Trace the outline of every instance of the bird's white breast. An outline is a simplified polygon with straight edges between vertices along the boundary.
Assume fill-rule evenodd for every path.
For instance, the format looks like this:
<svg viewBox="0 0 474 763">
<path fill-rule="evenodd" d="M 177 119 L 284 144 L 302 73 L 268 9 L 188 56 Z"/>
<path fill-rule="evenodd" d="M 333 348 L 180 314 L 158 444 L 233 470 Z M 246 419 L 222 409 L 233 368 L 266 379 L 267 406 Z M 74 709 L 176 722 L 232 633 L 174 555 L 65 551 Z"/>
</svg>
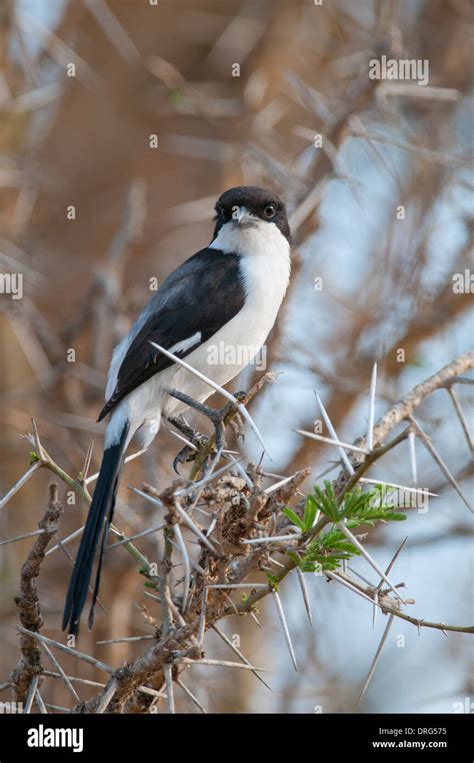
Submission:
<svg viewBox="0 0 474 763">
<path fill-rule="evenodd" d="M 237 375 L 247 364 L 253 360 L 264 344 L 273 326 L 289 283 L 290 271 L 290 252 L 289 243 L 274 224 L 262 221 L 251 227 L 242 229 L 229 224 L 224 226 L 210 247 L 223 251 L 223 258 L 228 251 L 240 255 L 240 266 L 245 294 L 245 302 L 241 310 L 206 343 L 187 356 L 185 361 L 222 386 Z M 171 386 L 184 391 L 196 400 L 203 401 L 213 392 L 211 388 L 184 369 L 179 367 L 170 380 Z M 168 412 L 176 413 L 185 406 L 171 400 L 165 404 Z M 216 348 L 220 363 L 215 363 Z M 228 350 L 222 358 L 221 348 Z"/>
</svg>

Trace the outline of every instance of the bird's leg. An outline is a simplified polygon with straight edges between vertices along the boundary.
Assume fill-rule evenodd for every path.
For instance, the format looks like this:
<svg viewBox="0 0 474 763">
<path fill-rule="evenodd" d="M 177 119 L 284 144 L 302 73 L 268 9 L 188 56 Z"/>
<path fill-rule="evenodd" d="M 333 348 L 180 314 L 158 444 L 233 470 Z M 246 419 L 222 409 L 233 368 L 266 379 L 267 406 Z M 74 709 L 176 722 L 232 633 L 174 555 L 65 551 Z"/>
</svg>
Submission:
<svg viewBox="0 0 474 763">
<path fill-rule="evenodd" d="M 231 401 L 220 409 L 216 410 L 196 401 L 192 398 L 179 390 L 169 389 L 167 394 L 179 400 L 208 418 L 213 423 L 215 431 L 215 447 L 217 452 L 225 447 L 224 432 L 224 422 L 226 418 L 235 408 L 235 404 Z M 192 456 L 192 451 L 187 445 L 177 456 L 174 463 L 175 470 L 177 471 L 175 464 L 193 460 Z M 245 398 L 246 392 L 239 392 L 235 396 L 239 401 Z M 239 435 L 243 436 L 243 428 L 240 420 Z M 193 444 L 197 444 L 192 440 Z"/>
<path fill-rule="evenodd" d="M 170 423 L 188 439 L 192 445 L 185 445 L 178 453 L 173 462 L 173 469 L 179 475 L 178 465 L 182 463 L 187 463 L 193 461 L 196 455 L 196 449 L 201 447 L 207 444 L 209 440 L 208 436 L 203 435 L 188 425 L 182 417 L 168 416 L 164 413 L 164 418 Z"/>
<path fill-rule="evenodd" d="M 178 390 L 173 389 L 169 389 L 167 394 L 179 400 L 208 418 L 213 423 L 215 431 L 215 439 L 216 449 L 219 450 L 223 447 L 224 443 L 223 432 L 223 419 L 220 411 L 216 410 L 194 400 L 194 399 Z"/>
</svg>

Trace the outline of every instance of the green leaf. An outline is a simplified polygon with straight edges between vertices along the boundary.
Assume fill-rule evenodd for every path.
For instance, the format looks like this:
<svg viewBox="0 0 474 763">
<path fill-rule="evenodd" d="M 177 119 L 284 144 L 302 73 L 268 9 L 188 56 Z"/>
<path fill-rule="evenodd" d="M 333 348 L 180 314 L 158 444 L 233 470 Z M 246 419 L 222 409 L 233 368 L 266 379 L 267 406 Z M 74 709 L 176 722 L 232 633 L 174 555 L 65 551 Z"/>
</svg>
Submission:
<svg viewBox="0 0 474 763">
<path fill-rule="evenodd" d="M 306 499 L 304 512 L 303 531 L 308 532 L 313 528 L 317 512 L 318 512 L 318 505 L 315 499 L 312 495 L 308 495 Z"/>
<path fill-rule="evenodd" d="M 302 531 L 304 531 L 304 523 L 298 515 L 291 509 L 291 508 L 287 507 L 283 509 L 283 512 L 291 522 L 295 525 Z"/>
<path fill-rule="evenodd" d="M 382 510 L 373 510 L 367 513 L 358 520 L 358 526 L 365 524 L 372 526 L 374 526 L 377 521 L 383 521 L 387 522 L 392 521 L 403 521 L 407 519 L 407 515 L 392 509 L 386 509 Z"/>
<path fill-rule="evenodd" d="M 339 515 L 339 509 L 333 486 L 330 481 L 325 481 L 323 490 L 317 486 L 314 487 L 312 497 L 320 511 L 334 521 L 338 521 Z"/>
<path fill-rule="evenodd" d="M 342 500 L 335 495 L 333 483 L 325 481 L 323 489 L 316 485 L 306 499 L 303 520 L 290 508 L 285 508 L 284 512 L 288 519 L 304 532 L 309 532 L 314 525 L 316 514 L 318 509 L 333 522 L 332 528 L 315 536 L 304 551 L 287 551 L 289 558 L 305 572 L 314 572 L 318 569 L 325 570 L 334 570 L 340 567 L 341 562 L 360 555 L 359 549 L 351 543 L 336 525 L 342 521 L 349 530 L 364 525 L 374 526 L 378 521 L 403 521 L 407 515 L 400 512 L 392 505 L 386 502 L 391 492 L 386 486 L 377 485 L 369 490 L 364 490 L 357 486 L 351 491 L 343 496 Z M 277 586 L 279 581 L 267 573 L 270 585 Z"/>
</svg>

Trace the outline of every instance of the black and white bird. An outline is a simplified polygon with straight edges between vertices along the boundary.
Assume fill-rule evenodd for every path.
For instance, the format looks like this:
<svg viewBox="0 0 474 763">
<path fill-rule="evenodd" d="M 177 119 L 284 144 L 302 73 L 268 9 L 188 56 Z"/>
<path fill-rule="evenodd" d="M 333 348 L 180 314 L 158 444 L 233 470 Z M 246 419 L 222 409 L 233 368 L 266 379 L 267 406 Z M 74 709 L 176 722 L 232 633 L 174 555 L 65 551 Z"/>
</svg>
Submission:
<svg viewBox="0 0 474 763">
<path fill-rule="evenodd" d="M 113 351 L 106 390 L 106 404 L 99 416 L 99 421 L 109 414 L 102 464 L 68 590 L 62 627 L 77 635 L 91 577 L 96 549 L 100 546 L 95 586 L 89 622 L 91 628 L 106 538 L 112 518 L 124 454 L 134 434 L 140 438 L 142 447 L 148 447 L 159 430 L 161 417 L 176 417 L 188 407 L 190 399 L 201 405 L 214 391 L 209 385 L 159 351 L 154 344 L 166 349 L 221 386 L 231 381 L 262 348 L 273 326 L 289 283 L 291 236 L 284 203 L 272 191 L 254 186 L 244 186 L 229 189 L 217 200 L 214 235 L 209 246 L 197 252 L 169 275 L 149 302 L 127 335 Z M 216 363 L 209 350 L 216 347 L 251 348 L 247 353 L 236 352 Z"/>
</svg>

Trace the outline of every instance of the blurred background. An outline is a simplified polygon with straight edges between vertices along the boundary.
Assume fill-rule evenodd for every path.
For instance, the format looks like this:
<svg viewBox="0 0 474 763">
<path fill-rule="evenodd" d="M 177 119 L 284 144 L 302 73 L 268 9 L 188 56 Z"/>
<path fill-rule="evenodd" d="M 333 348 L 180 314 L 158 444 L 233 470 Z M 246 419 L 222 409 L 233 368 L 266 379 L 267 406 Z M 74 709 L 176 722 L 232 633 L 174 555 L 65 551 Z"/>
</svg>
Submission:
<svg viewBox="0 0 474 763">
<path fill-rule="evenodd" d="M 0 272 L 23 274 L 23 299 L 0 293 L 0 496 L 28 469 L 29 445 L 18 436 L 29 431 L 34 416 L 45 447 L 68 473 L 78 475 L 91 439 L 95 438 L 91 472 L 99 467 L 103 426 L 97 424 L 111 351 L 151 295 L 150 287 L 211 239 L 214 201 L 224 189 L 241 184 L 267 185 L 282 194 L 288 206 L 294 237 L 293 274 L 288 296 L 267 346 L 267 369 L 283 372 L 275 384 L 266 386 L 250 408 L 273 454 L 272 470 L 286 476 L 307 465 L 313 470 L 306 489 L 336 459 L 333 448 L 298 436 L 294 429 L 312 430 L 318 414 L 313 390 L 321 394 L 340 439 L 350 441 L 365 432 L 372 362 L 378 361 L 377 417 L 410 388 L 471 347 L 474 325 L 471 289 L 453 290 L 453 275 L 472 268 L 473 186 L 472 5 L 466 0 L 255 0 L 142 0 L 4 0 L 0 9 Z M 308 626 L 295 580 L 288 580 L 281 590 L 302 671 L 293 672 L 272 603 L 263 602 L 260 631 L 251 618 L 230 618 L 223 627 L 252 662 L 266 668 L 271 694 L 247 671 L 194 667 L 188 684 L 210 712 L 352 712 L 386 623 L 382 614 L 373 629 L 371 605 L 316 576 L 309 583 L 315 622 Z M 393 572 L 415 602 L 410 615 L 467 626 L 472 620 L 472 552 L 469 511 L 421 446 L 417 444 L 419 484 L 439 494 L 425 514 L 412 509 L 406 522 L 370 532 L 370 551 L 384 567 L 405 535 L 409 538 Z M 470 636 L 418 629 L 400 620 L 395 623 L 360 712 L 451 712 L 473 694 Z M 100 593 L 109 615 L 98 612 L 94 631 L 81 633 L 80 649 L 116 666 L 144 651 L 141 642 L 101 646 L 96 641 L 150 633 L 135 604 L 143 603 L 143 581 L 121 547 L 108 555 Z M 154 520 L 149 507 L 126 489 L 144 479 L 161 489 L 173 479 L 171 463 L 181 444 L 164 429 L 148 453 L 127 466 L 116 512 L 116 523 L 129 534 L 141 531 Z M 417 416 L 468 496 L 472 496 L 473 460 L 447 392 L 441 389 L 424 404 Z M 0 546 L 1 614 L 0 682 L 18 662 L 17 610 L 13 600 L 31 539 Z M 0 537 L 9 538 L 35 529 L 45 510 L 51 474 L 40 470 L 0 512 Z M 47 635 L 61 641 L 60 620 L 71 564 L 57 552 L 46 559 L 38 585 Z M 383 56 L 429 61 L 429 83 L 369 79 L 369 60 Z M 411 484 L 408 447 L 385 459 L 377 476 L 397 483 Z M 60 534 L 64 538 L 84 521 L 84 505 L 67 505 L 65 485 L 59 485 L 65 508 Z M 42 697 L 59 706 L 68 700 L 63 684 L 50 681 Z M 102 681 L 94 669 L 66 658 L 62 664 L 71 674 Z M 208 656 L 232 659 L 227 647 L 210 634 L 205 642 Z M 251 367 L 230 386 L 234 391 L 249 388 L 259 374 Z M 457 393 L 472 423 L 473 387 L 464 384 Z M 249 459 L 259 459 L 258 445 L 249 431 L 243 450 Z M 153 535 L 138 546 L 153 559 Z M 179 697 L 177 710 L 196 712 L 184 695 Z M 359 559 L 354 567 L 372 579 L 371 570 Z M 81 686 L 81 698 L 94 692 Z"/>
</svg>

